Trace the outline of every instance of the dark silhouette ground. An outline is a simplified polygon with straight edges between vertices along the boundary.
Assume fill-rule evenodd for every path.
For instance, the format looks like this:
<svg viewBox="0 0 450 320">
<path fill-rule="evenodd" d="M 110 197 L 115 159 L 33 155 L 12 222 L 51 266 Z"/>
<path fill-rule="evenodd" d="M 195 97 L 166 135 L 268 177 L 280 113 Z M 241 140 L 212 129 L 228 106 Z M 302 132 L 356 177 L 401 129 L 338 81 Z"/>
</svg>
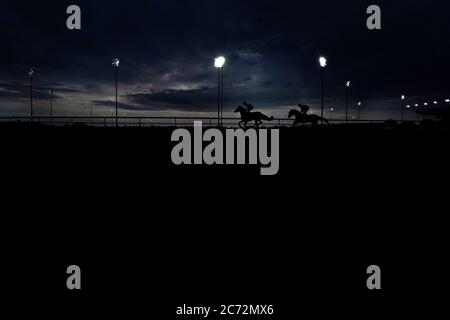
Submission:
<svg viewBox="0 0 450 320">
<path fill-rule="evenodd" d="M 446 129 L 407 127 L 376 127 L 282 128 L 279 176 L 261 177 L 256 167 L 174 167 L 170 161 L 170 128 L 16 128 L 1 126 L 2 210 L 4 232 L 4 287 L 13 286 L 11 293 L 22 297 L 36 293 L 43 299 L 71 308 L 76 298 L 77 307 L 73 314 L 82 314 L 89 307 L 96 314 L 135 315 L 145 304 L 146 311 L 164 318 L 173 318 L 174 305 L 186 303 L 272 303 L 277 305 L 282 317 L 308 311 L 325 316 L 343 314 L 356 319 L 367 310 L 371 310 L 367 318 L 380 317 L 388 311 L 403 314 L 405 305 L 399 302 L 399 296 L 410 305 L 421 304 L 423 294 L 433 295 L 433 289 L 448 269 L 444 244 L 449 242 L 444 222 L 448 204 L 449 161 L 448 146 L 450 132 Z M 65 265 L 79 262 L 87 278 L 85 290 L 75 298 L 65 291 Z M 365 288 L 365 267 L 379 263 L 383 272 L 383 293 L 369 293 Z M 33 287 L 29 286 L 29 270 L 33 272 Z M 43 305 L 35 299 L 36 309 Z"/>
</svg>

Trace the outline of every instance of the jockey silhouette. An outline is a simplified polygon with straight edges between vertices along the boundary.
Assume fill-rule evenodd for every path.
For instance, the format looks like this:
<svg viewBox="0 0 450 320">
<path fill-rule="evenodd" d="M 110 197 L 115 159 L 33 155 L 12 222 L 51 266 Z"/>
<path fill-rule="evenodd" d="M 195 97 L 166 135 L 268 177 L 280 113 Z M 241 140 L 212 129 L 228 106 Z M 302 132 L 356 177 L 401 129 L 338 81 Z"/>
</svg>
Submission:
<svg viewBox="0 0 450 320">
<path fill-rule="evenodd" d="M 299 104 L 298 107 L 300 108 L 301 112 L 302 115 L 306 115 L 310 109 L 310 107 L 306 105 Z"/>
<path fill-rule="evenodd" d="M 246 102 L 243 102 L 244 107 L 248 113 L 255 108 L 254 107 L 254 106 Z"/>
</svg>

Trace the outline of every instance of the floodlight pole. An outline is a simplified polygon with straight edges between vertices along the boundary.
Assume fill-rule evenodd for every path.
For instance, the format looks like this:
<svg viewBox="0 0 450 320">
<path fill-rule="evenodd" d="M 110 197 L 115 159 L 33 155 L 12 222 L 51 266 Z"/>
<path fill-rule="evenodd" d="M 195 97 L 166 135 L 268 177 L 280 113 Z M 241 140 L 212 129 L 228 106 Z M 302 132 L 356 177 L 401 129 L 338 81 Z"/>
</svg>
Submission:
<svg viewBox="0 0 450 320">
<path fill-rule="evenodd" d="M 32 123 L 34 119 L 33 102 L 33 75 L 30 75 L 30 111 L 31 121 Z"/>
<path fill-rule="evenodd" d="M 218 101 L 217 124 L 219 128 L 220 126 L 220 118 L 221 100 L 221 68 L 217 68 L 218 72 Z"/>
<path fill-rule="evenodd" d="M 218 127 L 222 127 L 223 125 L 223 91 L 224 93 L 223 86 L 223 66 L 221 67 L 217 67 L 218 73 L 218 81 L 217 79 L 218 87 L 218 97 L 217 104 L 218 102 L 217 113 L 217 121 Z"/>
<path fill-rule="evenodd" d="M 224 82 L 223 71 L 223 67 L 221 67 L 220 70 L 220 78 L 221 84 L 220 89 L 221 87 L 220 100 L 221 98 L 220 105 L 220 111 L 221 127 L 223 127 L 223 107 L 224 103 L 223 99 L 224 93 Z"/>
<path fill-rule="evenodd" d="M 91 127 L 93 124 L 93 102 L 91 99 L 90 104 L 90 115 L 91 121 L 90 121 L 91 123 Z"/>
<path fill-rule="evenodd" d="M 321 115 L 322 121 L 321 119 L 321 124 L 323 124 L 324 110 L 324 84 L 325 68 L 327 64 L 327 62 L 326 58 L 322 56 L 322 57 L 319 58 L 319 62 L 321 69 L 322 67 L 321 74 Z"/>
<path fill-rule="evenodd" d="M 404 120 L 404 105 L 405 95 L 401 95 L 401 121 L 403 124 Z"/>
<path fill-rule="evenodd" d="M 223 72 L 223 68 L 226 61 L 225 57 L 220 56 L 215 59 L 214 65 L 218 70 L 218 78 L 217 82 L 218 86 L 218 97 L 217 104 L 218 102 L 217 111 L 217 126 L 220 127 L 223 125 Z"/>
<path fill-rule="evenodd" d="M 53 122 L 53 90 L 50 90 L 50 118 L 51 118 L 50 120 L 52 124 Z"/>
<path fill-rule="evenodd" d="M 358 108 L 358 121 L 360 124 L 361 120 L 361 104 Z"/>
<path fill-rule="evenodd" d="M 361 118 L 362 106 L 362 102 L 360 101 L 357 103 L 358 107 L 358 122 L 361 123 Z"/>
<path fill-rule="evenodd" d="M 118 66 L 116 66 L 115 69 L 115 99 L 116 97 L 115 104 L 115 117 L 116 127 L 118 127 Z"/>
<path fill-rule="evenodd" d="M 322 67 L 321 76 L 321 116 L 323 119 L 324 113 L 324 81 L 325 67 Z M 322 122 L 323 124 L 323 120 L 321 120 Z"/>
<path fill-rule="evenodd" d="M 346 112 L 345 119 L 347 125 L 348 122 L 348 110 L 349 94 L 349 85 L 346 85 Z"/>
</svg>

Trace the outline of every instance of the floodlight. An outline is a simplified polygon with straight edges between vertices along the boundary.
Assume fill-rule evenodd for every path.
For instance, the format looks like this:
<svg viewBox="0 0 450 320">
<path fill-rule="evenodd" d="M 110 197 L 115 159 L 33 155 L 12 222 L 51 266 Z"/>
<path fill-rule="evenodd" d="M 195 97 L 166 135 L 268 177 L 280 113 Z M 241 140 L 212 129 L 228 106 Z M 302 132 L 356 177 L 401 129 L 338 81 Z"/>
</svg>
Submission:
<svg viewBox="0 0 450 320">
<path fill-rule="evenodd" d="M 112 60 L 112 65 L 115 67 L 119 67 L 120 63 L 120 60 L 117 58 L 116 58 Z"/>
<path fill-rule="evenodd" d="M 227 60 L 223 57 L 222 56 L 215 58 L 215 62 L 214 64 L 216 68 L 222 68 L 224 65 L 226 61 Z"/>
</svg>

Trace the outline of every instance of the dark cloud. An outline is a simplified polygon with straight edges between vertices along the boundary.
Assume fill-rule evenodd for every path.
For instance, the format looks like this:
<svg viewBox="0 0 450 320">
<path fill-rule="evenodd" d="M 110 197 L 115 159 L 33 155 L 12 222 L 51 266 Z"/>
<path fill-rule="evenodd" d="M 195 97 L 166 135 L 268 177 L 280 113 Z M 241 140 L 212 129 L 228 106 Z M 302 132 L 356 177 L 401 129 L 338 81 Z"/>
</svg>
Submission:
<svg viewBox="0 0 450 320">
<path fill-rule="evenodd" d="M 188 90 L 166 90 L 149 93 L 144 93 L 130 94 L 125 97 L 134 107 L 143 110 L 158 110 L 201 111 L 206 112 L 211 111 L 215 111 L 217 107 L 217 88 L 213 87 L 201 87 L 203 88 Z M 251 101 L 260 108 L 273 107 L 281 104 L 289 104 L 289 101 L 299 101 L 288 91 L 279 91 L 277 95 L 272 94 L 271 91 L 265 92 L 257 92 L 241 90 L 239 88 L 229 87 L 225 92 L 224 102 L 228 109 L 232 109 L 244 101 Z"/>
<path fill-rule="evenodd" d="M 149 93 L 145 94 L 141 93 L 128 95 L 127 98 L 131 101 L 141 105 L 149 105 L 150 110 L 152 103 L 164 103 L 168 105 L 172 105 L 178 108 L 194 107 L 199 108 L 207 106 L 217 102 L 216 92 L 206 86 L 199 89 L 187 90 L 173 90 L 169 89 L 157 92 Z"/>
<path fill-rule="evenodd" d="M 0 82 L 0 99 L 19 99 L 28 98 L 30 95 L 30 84 L 25 84 L 18 82 Z M 33 86 L 33 97 L 37 99 L 48 99 L 50 94 L 49 91 L 53 89 L 53 99 L 61 99 L 63 98 L 62 94 L 71 93 L 79 93 L 80 90 L 69 88 L 65 88 L 63 84 L 59 83 L 49 83 L 49 86 Z"/>
<path fill-rule="evenodd" d="M 95 107 L 104 107 L 115 108 L 116 104 L 115 100 L 94 100 L 92 101 Z M 118 108 L 128 110 L 138 111 L 141 110 L 146 110 L 141 107 L 126 103 L 120 102 L 117 103 Z"/>
</svg>

